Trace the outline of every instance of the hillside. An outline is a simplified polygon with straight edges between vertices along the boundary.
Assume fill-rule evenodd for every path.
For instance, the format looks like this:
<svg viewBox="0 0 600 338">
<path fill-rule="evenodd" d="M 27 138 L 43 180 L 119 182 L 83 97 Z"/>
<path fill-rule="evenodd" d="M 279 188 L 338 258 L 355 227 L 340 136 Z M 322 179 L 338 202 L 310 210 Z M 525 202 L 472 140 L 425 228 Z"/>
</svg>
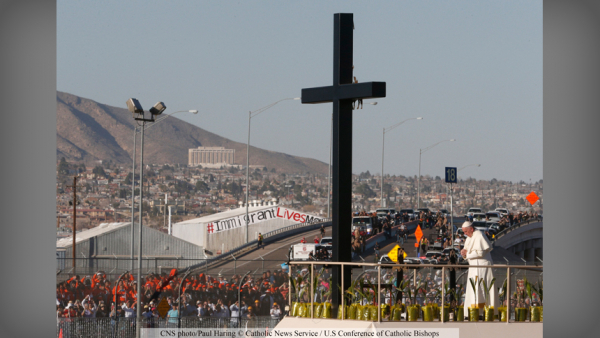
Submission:
<svg viewBox="0 0 600 338">
<path fill-rule="evenodd" d="M 110 106 L 63 92 L 57 92 L 57 159 L 64 157 L 69 161 L 109 160 L 126 165 L 132 163 L 133 131 L 134 121 L 127 109 Z M 188 164 L 188 149 L 200 146 L 219 146 L 235 150 L 235 164 L 246 165 L 246 144 L 235 142 L 178 119 L 172 116 L 148 130 L 145 134 L 144 162 L 156 164 L 173 163 Z M 275 168 L 278 172 L 297 173 L 314 173 L 327 174 L 328 165 L 320 161 L 257 148 L 251 146 L 250 165 L 265 165 L 268 169 Z"/>
</svg>

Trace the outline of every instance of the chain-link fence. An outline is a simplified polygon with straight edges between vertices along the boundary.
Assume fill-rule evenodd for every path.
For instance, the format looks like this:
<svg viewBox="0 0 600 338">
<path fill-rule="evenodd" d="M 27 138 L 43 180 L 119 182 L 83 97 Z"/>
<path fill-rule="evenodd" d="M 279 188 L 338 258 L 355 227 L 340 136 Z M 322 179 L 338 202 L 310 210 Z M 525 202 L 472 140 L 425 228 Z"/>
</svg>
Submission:
<svg viewBox="0 0 600 338">
<path fill-rule="evenodd" d="M 70 338 L 124 338 L 135 337 L 136 331 L 136 317 L 131 317 L 127 318 L 123 317 L 115 318 L 59 318 L 57 325 L 57 337 Z M 154 329 L 170 328 L 195 329 L 215 329 L 238 328 L 252 328 L 265 329 L 275 327 L 281 318 L 263 317 L 255 317 L 251 319 L 230 317 L 226 318 L 207 317 L 195 317 L 183 317 L 178 320 L 175 318 L 143 318 L 141 322 L 141 328 Z"/>
<path fill-rule="evenodd" d="M 282 269 L 282 264 L 285 263 L 285 259 L 272 260 L 264 259 L 245 260 L 241 259 L 225 258 L 218 262 L 212 262 L 208 264 L 203 264 L 205 260 L 172 260 L 142 259 L 142 276 L 144 277 L 150 274 L 159 275 L 168 275 L 173 268 L 183 272 L 192 266 L 196 266 L 193 271 L 199 273 L 212 276 L 216 278 L 221 277 L 227 280 L 231 279 L 234 275 L 243 274 L 247 272 L 254 276 L 262 275 L 266 271 L 272 272 L 278 269 Z M 132 270 L 131 260 L 122 258 L 97 258 L 98 264 L 93 264 L 90 266 L 83 266 L 79 260 L 89 261 L 89 259 L 77 259 L 77 268 L 72 268 L 72 259 L 63 259 L 68 262 L 69 268 L 57 270 L 56 281 L 57 284 L 66 281 L 75 276 L 79 276 L 79 280 L 83 279 L 87 276 L 93 277 L 97 272 L 101 272 L 107 281 L 113 283 L 124 273 L 128 271 L 134 276 L 137 276 L 138 270 L 138 262 L 136 258 L 134 261 L 134 269 Z M 56 259 L 60 262 L 62 259 Z"/>
</svg>

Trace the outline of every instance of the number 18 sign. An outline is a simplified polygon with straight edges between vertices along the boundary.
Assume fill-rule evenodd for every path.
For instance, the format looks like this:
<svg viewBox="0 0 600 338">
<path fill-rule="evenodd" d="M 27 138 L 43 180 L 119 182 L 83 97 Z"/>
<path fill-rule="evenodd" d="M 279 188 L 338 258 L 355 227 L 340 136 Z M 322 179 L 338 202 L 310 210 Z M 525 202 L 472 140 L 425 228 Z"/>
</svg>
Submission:
<svg viewBox="0 0 600 338">
<path fill-rule="evenodd" d="M 448 183 L 457 183 L 457 168 L 455 167 L 446 167 L 445 170 L 445 182 Z"/>
</svg>

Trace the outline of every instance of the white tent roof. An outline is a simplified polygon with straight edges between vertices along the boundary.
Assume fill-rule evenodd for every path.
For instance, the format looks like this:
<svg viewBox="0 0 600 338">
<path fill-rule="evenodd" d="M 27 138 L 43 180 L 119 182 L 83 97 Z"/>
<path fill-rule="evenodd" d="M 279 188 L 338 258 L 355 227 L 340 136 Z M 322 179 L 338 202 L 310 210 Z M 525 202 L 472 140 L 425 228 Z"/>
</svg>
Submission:
<svg viewBox="0 0 600 338">
<path fill-rule="evenodd" d="M 120 228 L 131 224 L 131 222 L 114 222 L 110 223 L 102 223 L 94 228 L 76 233 L 76 243 L 84 241 L 88 239 Z M 73 241 L 73 237 L 69 236 L 64 238 L 58 239 L 56 243 L 56 247 L 60 248 L 72 245 Z"/>
</svg>

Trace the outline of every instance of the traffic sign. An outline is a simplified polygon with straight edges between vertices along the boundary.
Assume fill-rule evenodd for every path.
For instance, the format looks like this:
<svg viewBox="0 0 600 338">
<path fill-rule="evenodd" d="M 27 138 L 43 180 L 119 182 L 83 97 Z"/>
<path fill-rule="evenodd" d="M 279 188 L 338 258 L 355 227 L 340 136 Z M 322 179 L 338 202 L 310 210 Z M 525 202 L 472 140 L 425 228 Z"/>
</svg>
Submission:
<svg viewBox="0 0 600 338">
<path fill-rule="evenodd" d="M 539 198 L 536 193 L 532 191 L 526 198 L 530 203 L 532 205 L 536 203 L 539 199 Z"/>
<path fill-rule="evenodd" d="M 398 262 L 397 251 L 400 247 L 401 246 L 397 245 L 391 249 L 388 253 L 388 258 L 394 262 Z M 406 258 L 407 256 L 406 252 L 404 250 L 403 254 L 403 258 Z"/>
<path fill-rule="evenodd" d="M 445 182 L 448 183 L 457 183 L 457 168 L 455 167 L 446 167 L 445 170 Z"/>
<path fill-rule="evenodd" d="M 166 301 L 166 297 L 163 297 L 159 303 L 157 307 L 158 312 L 160 317 L 163 318 L 165 318 L 167 314 L 171 307 L 169 305 L 167 299 Z"/>
<path fill-rule="evenodd" d="M 423 236 L 423 233 L 420 226 L 418 224 L 416 229 L 414 235 L 415 233 L 416 242 L 416 246 L 418 246 L 418 244 Z"/>
</svg>

